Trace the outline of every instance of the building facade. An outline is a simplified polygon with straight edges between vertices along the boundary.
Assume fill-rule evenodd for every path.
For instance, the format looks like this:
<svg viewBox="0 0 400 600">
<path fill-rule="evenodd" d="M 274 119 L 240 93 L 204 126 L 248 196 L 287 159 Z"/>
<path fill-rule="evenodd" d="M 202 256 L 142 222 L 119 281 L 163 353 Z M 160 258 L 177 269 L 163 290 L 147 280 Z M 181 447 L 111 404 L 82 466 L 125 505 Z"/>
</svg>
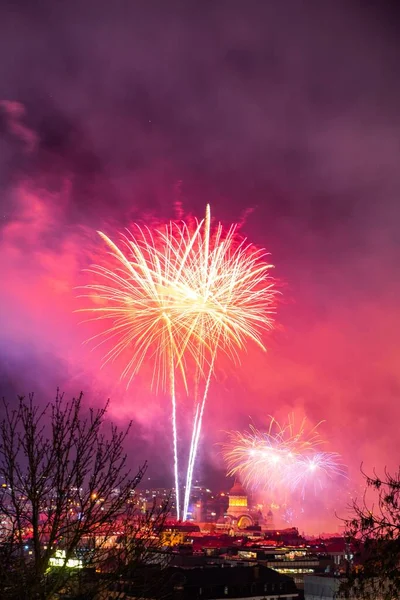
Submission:
<svg viewBox="0 0 400 600">
<path fill-rule="evenodd" d="M 273 514 L 270 509 L 265 517 L 259 509 L 249 506 L 248 501 L 248 495 L 237 479 L 229 493 L 229 503 L 225 515 L 218 522 L 219 528 L 228 530 L 232 532 L 240 531 L 244 531 L 255 526 L 259 527 L 260 531 L 266 531 L 274 528 L 273 518 Z"/>
</svg>

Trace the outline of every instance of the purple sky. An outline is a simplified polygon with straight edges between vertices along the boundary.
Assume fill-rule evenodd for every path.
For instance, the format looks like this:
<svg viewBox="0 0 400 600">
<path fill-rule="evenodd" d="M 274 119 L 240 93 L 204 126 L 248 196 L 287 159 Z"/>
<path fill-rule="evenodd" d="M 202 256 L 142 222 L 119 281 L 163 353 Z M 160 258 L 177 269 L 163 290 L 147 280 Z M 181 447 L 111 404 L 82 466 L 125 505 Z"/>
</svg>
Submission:
<svg viewBox="0 0 400 600">
<path fill-rule="evenodd" d="M 269 413 L 281 418 L 292 410 L 315 422 L 326 419 L 323 432 L 329 440 L 329 448 L 341 453 L 355 482 L 361 460 L 371 467 L 396 466 L 399 447 L 399 262 L 400 120 L 399 45 L 395 28 L 398 12 L 384 1 L 373 7 L 360 2 L 254 2 L 97 2 L 3 2 L 0 8 L 0 213 L 1 285 L 0 384 L 5 396 L 36 390 L 46 400 L 57 384 L 69 391 L 85 390 L 87 403 L 96 404 L 110 395 L 114 419 L 137 419 L 138 431 L 131 448 L 133 465 L 148 457 L 155 477 L 169 470 L 169 422 L 163 399 L 152 396 L 143 376 L 127 395 L 111 370 L 97 373 L 101 357 L 81 345 L 86 335 L 73 311 L 78 304 L 74 287 L 85 282 L 82 271 L 101 246 L 94 231 L 100 228 L 112 235 L 133 221 L 175 218 L 178 209 L 201 216 L 208 201 L 216 219 L 227 223 L 243 220 L 242 232 L 271 252 L 277 275 L 284 284 L 277 329 L 267 341 L 269 351 L 266 357 L 251 348 L 240 369 L 220 369 L 207 410 L 200 474 L 214 482 L 222 466 L 217 447 L 225 429 L 246 427 L 250 417 L 261 426 Z"/>
</svg>

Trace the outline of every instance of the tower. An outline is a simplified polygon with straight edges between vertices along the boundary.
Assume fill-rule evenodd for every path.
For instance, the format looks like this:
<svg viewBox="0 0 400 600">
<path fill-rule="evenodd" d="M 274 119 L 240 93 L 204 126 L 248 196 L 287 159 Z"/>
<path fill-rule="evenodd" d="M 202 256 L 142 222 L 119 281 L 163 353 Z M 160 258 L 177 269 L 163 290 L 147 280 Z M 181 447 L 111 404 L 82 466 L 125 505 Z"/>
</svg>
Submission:
<svg viewBox="0 0 400 600">
<path fill-rule="evenodd" d="M 249 512 L 247 494 L 237 479 L 229 493 L 229 504 L 227 512 L 227 515 L 230 519 L 232 524 L 237 526 L 240 529 L 244 529 L 253 524 L 253 520 Z"/>
<path fill-rule="evenodd" d="M 245 491 L 237 479 L 234 484 L 229 493 L 229 499 L 228 514 L 232 516 L 239 516 L 248 511 L 248 500 L 247 495 Z"/>
</svg>

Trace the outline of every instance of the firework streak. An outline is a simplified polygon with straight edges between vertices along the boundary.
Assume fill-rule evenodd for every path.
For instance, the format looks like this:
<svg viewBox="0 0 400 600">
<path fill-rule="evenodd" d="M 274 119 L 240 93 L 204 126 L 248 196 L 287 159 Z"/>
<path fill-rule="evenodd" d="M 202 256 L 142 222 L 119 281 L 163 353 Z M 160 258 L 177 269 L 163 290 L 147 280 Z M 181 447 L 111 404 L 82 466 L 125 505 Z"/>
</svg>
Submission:
<svg viewBox="0 0 400 600">
<path fill-rule="evenodd" d="M 153 363 L 152 387 L 165 389 L 171 397 L 176 501 L 177 517 L 187 517 L 193 474 L 199 443 L 205 405 L 218 354 L 222 352 L 236 362 L 249 340 L 265 351 L 262 335 L 273 327 L 276 292 L 265 250 L 255 248 L 237 234 L 237 226 L 233 225 L 225 232 L 219 223 L 213 232 L 210 227 L 210 209 L 207 205 L 205 218 L 191 225 L 181 222 L 171 222 L 162 229 L 153 230 L 136 226 L 122 237 L 119 247 L 105 234 L 98 232 L 108 247 L 112 266 L 92 265 L 89 270 L 95 277 L 95 282 L 85 286 L 85 297 L 91 298 L 97 305 L 80 310 L 91 313 L 88 320 L 101 321 L 105 326 L 100 333 L 90 338 L 89 342 L 98 341 L 95 347 L 105 344 L 109 347 L 104 357 L 104 364 L 114 360 L 118 357 L 127 357 L 121 375 L 129 385 L 145 360 Z M 178 459 L 177 410 L 176 392 L 177 376 L 182 381 L 184 389 L 194 400 L 194 418 L 187 466 L 185 492 L 182 512 L 179 494 L 180 483 Z"/>
</svg>

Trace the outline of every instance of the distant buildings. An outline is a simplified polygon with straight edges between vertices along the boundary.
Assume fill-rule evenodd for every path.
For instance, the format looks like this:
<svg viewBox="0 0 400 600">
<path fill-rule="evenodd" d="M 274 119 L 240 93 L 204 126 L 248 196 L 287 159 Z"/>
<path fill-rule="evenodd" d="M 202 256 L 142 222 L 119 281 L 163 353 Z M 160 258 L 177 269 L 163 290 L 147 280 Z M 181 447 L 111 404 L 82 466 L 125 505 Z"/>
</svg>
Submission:
<svg viewBox="0 0 400 600">
<path fill-rule="evenodd" d="M 219 531 L 231 532 L 231 534 L 251 528 L 256 531 L 262 532 L 275 529 L 273 515 L 271 509 L 264 515 L 259 507 L 254 507 L 248 504 L 248 495 L 237 480 L 234 485 L 228 493 L 214 493 L 208 487 L 194 484 L 191 496 L 188 514 L 188 520 L 203 524 L 207 523 L 214 524 Z M 154 505 L 159 507 L 169 500 L 171 516 L 173 519 L 175 508 L 175 493 L 165 488 L 148 488 L 135 491 L 137 501 L 143 511 L 150 510 Z"/>
<path fill-rule="evenodd" d="M 268 530 L 274 529 L 273 515 L 270 509 L 265 517 L 260 510 L 248 506 L 248 496 L 238 480 L 231 489 L 229 493 L 229 502 L 227 510 L 223 517 L 220 518 L 217 523 L 217 528 L 221 530 L 228 530 L 232 533 L 239 531 L 251 530 L 255 531 L 259 530 L 261 532 Z"/>
<path fill-rule="evenodd" d="M 127 503 L 127 509 L 133 508 L 141 516 L 155 506 L 162 509 L 167 505 L 172 506 L 169 519 L 163 523 L 162 529 L 146 531 L 138 539 L 149 541 L 150 547 L 140 564 L 145 578 L 157 572 L 164 577 L 163 600 L 216 600 L 224 598 L 300 600 L 304 588 L 306 600 L 332 599 L 337 589 L 340 575 L 344 572 L 346 563 L 352 556 L 343 538 L 307 541 L 295 527 L 280 529 L 275 528 L 272 511 L 268 509 L 265 515 L 261 506 L 252 506 L 244 488 L 236 481 L 230 491 L 216 494 L 204 486 L 195 485 L 191 500 L 191 519 L 186 522 L 175 521 L 173 507 L 174 495 L 164 488 L 134 490 Z M 107 540 L 100 529 L 83 541 L 73 559 L 85 570 L 94 542 L 105 548 L 118 548 L 125 530 L 123 515 L 112 523 L 112 533 L 107 529 Z M 105 600 L 113 600 L 122 591 L 126 599 L 138 597 L 138 590 L 141 584 L 134 573 L 130 580 L 122 581 L 108 593 Z M 53 567 L 61 566 L 64 555 L 62 545 L 54 548 Z M 32 555 L 30 531 L 25 531 L 25 552 Z M 72 500 L 67 514 L 70 519 L 79 509 Z M 142 588 L 141 598 L 157 598 L 154 590 L 145 593 Z M 95 497 L 101 511 L 105 500 Z M 1 520 L 5 529 L 6 522 L 4 514 Z M 97 576 L 102 577 L 103 573 L 100 569 Z M 140 528 L 140 517 L 137 523 Z"/>
</svg>

